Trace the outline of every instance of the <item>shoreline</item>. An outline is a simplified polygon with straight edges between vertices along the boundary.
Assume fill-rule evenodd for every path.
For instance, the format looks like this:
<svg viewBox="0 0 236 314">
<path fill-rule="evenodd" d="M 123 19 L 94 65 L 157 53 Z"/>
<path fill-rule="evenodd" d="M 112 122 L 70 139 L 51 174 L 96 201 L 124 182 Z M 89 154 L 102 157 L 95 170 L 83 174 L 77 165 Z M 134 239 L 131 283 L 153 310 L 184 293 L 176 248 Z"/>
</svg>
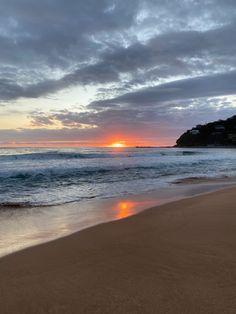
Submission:
<svg viewBox="0 0 236 314">
<path fill-rule="evenodd" d="M 0 217 L 2 225 L 0 229 L 0 258 L 10 255 L 25 249 L 56 240 L 97 225 L 114 221 L 138 214 L 151 208 L 175 201 L 206 194 L 236 185 L 236 177 L 231 178 L 209 179 L 190 178 L 187 181 L 181 180 L 167 186 L 155 190 L 134 195 L 128 195 L 124 197 L 119 197 L 97 200 L 91 200 L 83 202 L 76 202 L 53 206 L 35 207 L 23 208 L 19 210 L 13 207 L 11 210 L 0 213 Z"/>
<path fill-rule="evenodd" d="M 66 237 L 83 230 L 100 224 L 112 222 L 112 221 L 126 218 L 147 210 L 155 206 L 161 206 L 176 201 L 206 194 L 224 189 L 236 185 L 236 177 L 229 178 L 211 179 L 202 180 L 198 178 L 189 178 L 189 180 L 181 180 L 167 186 L 155 190 L 134 195 L 128 195 L 124 197 L 119 197 L 97 200 L 91 200 L 83 202 L 76 202 L 53 206 L 23 208 L 19 210 L 14 208 L 12 210 L 0 212 L 0 217 L 2 225 L 0 229 L 0 259 L 25 249 Z"/>
<path fill-rule="evenodd" d="M 18 313 L 99 313 L 234 313 L 236 306 L 235 292 L 236 264 L 235 236 L 236 220 L 236 188 L 232 187 L 215 192 L 180 200 L 151 208 L 128 218 L 101 224 L 53 241 L 26 249 L 0 259 L 0 274 L 1 310 L 3 314 Z"/>
</svg>

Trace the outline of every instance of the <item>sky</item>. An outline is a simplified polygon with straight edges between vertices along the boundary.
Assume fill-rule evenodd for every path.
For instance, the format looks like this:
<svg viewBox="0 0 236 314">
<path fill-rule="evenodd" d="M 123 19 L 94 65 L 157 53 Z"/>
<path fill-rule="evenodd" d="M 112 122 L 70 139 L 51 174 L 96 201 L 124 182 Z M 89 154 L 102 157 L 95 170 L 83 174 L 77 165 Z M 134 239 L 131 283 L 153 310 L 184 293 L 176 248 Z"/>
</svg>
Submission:
<svg viewBox="0 0 236 314">
<path fill-rule="evenodd" d="M 229 117 L 236 113 L 236 0 L 230 0 L 98 0 L 0 0 L 0 146 L 105 146 L 114 143 L 122 143 L 126 145 L 153 145 L 162 146 L 175 144 L 176 139 L 187 129 L 191 128 L 195 125 Z"/>
</svg>

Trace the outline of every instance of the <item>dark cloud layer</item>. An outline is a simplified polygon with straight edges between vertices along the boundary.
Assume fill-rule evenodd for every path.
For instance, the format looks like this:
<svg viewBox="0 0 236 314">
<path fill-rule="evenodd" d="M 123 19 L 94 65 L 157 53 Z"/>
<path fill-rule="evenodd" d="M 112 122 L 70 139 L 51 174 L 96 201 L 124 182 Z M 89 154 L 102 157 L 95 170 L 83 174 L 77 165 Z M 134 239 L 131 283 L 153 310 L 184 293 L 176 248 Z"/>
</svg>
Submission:
<svg viewBox="0 0 236 314">
<path fill-rule="evenodd" d="M 53 126 L 55 122 L 59 122 L 66 128 L 79 128 L 85 134 L 90 132 L 100 134 L 98 130 L 110 124 L 117 130 L 124 127 L 129 132 L 148 126 L 151 132 L 158 125 L 162 130 L 165 123 L 170 128 L 174 120 L 177 131 L 179 121 L 195 108 L 195 118 L 199 108 L 199 119 L 202 119 L 203 103 L 206 116 L 215 112 L 224 114 L 233 112 L 233 103 L 229 102 L 219 109 L 218 102 L 213 106 L 210 98 L 236 94 L 236 2 L 232 0 L 210 0 L 204 1 L 192 0 L 174 1 L 160 0 L 99 0 L 43 0 L 39 1 L 23 0 L 1 0 L 0 8 L 0 102 L 6 102 L 9 107 L 12 101 L 22 98 L 40 98 L 76 86 L 93 86 L 97 91 L 97 97 L 87 107 L 87 111 L 76 114 L 72 111 L 57 111 L 49 113 L 41 105 L 41 111 L 34 113 L 31 118 L 34 127 L 46 127 Z M 84 126 L 98 126 L 91 131 Z M 185 111 L 174 110 L 181 105 Z M 193 118 L 188 124 L 194 123 Z"/>
<path fill-rule="evenodd" d="M 236 25 L 233 23 L 224 27 L 204 32 L 194 31 L 175 32 L 159 35 L 150 39 L 146 44 L 135 43 L 126 48 L 116 48 L 114 51 L 104 54 L 99 62 L 77 69 L 57 80 L 45 80 L 37 84 L 31 84 L 26 87 L 20 86 L 9 80 L 2 83 L 3 88 L 1 96 L 4 100 L 22 97 L 36 98 L 71 86 L 78 85 L 99 84 L 119 82 L 119 74 L 126 73 L 133 74 L 136 81 L 138 75 L 137 70 L 144 69 L 141 80 L 145 83 L 145 77 L 149 78 L 151 70 L 153 75 L 152 78 L 154 81 L 164 78 L 170 78 L 173 80 L 175 75 L 191 75 L 190 79 L 200 73 L 210 73 L 221 70 L 229 70 L 236 67 L 236 43 L 234 39 L 236 36 Z M 210 78 L 206 75 L 206 80 Z"/>
<path fill-rule="evenodd" d="M 185 99 L 191 99 L 205 97 L 210 97 L 236 94 L 236 70 L 228 73 L 221 73 L 209 76 L 205 76 L 180 80 L 168 83 L 146 88 L 136 91 L 121 95 L 121 96 L 111 99 L 92 102 L 89 106 L 94 109 L 105 108 L 117 106 L 123 106 L 127 107 L 134 106 L 139 107 L 151 106 L 161 106 L 165 105 L 165 102 L 169 101 Z"/>
</svg>

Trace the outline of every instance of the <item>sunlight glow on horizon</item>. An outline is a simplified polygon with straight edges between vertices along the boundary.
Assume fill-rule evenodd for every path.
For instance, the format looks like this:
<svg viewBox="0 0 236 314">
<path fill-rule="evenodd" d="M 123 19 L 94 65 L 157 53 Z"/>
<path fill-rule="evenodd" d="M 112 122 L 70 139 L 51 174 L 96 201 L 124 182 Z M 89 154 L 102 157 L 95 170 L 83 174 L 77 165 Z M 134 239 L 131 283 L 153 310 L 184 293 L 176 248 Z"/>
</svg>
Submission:
<svg viewBox="0 0 236 314">
<path fill-rule="evenodd" d="M 171 146 L 171 143 L 167 141 L 168 142 L 146 142 L 142 141 L 128 142 L 120 142 L 106 143 L 106 141 L 59 141 L 53 141 L 47 140 L 49 141 L 37 141 L 33 142 L 27 141 L 20 142 L 16 141 L 4 141 L 0 142 L 0 148 L 18 148 L 16 147 L 23 148 L 62 148 L 91 147 L 111 148 L 118 149 L 123 149 L 131 147 L 162 147 Z"/>
<path fill-rule="evenodd" d="M 136 147 L 136 148 L 149 147 L 161 147 L 165 146 L 170 145 L 169 139 L 165 139 L 165 141 L 159 140 L 152 138 L 145 138 L 145 141 L 143 138 L 135 137 L 128 134 L 110 134 L 107 138 L 106 136 L 96 137 L 94 139 L 84 140 L 79 138 L 74 140 L 58 139 L 49 139 L 45 141 L 42 138 L 38 140 L 34 141 L 29 141 L 27 136 L 20 142 L 18 138 L 14 141 L 10 141 L 4 140 L 0 141 L 0 147 L 3 148 L 18 148 L 16 147 L 27 148 L 29 147 L 34 148 L 61 148 L 92 147 L 96 147 L 118 149 L 122 149 Z"/>
<path fill-rule="evenodd" d="M 120 148 L 127 147 L 126 143 L 123 141 L 119 141 L 121 142 L 115 142 L 110 145 L 110 147 L 116 148 Z"/>
</svg>

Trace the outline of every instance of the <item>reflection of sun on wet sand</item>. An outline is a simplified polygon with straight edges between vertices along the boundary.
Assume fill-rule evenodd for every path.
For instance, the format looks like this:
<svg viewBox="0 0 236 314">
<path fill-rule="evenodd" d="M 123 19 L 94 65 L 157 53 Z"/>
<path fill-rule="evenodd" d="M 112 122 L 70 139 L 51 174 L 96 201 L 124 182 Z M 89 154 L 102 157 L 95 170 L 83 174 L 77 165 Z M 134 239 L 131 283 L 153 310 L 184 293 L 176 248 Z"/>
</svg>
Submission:
<svg viewBox="0 0 236 314">
<path fill-rule="evenodd" d="M 135 204 L 135 202 L 129 201 L 121 201 L 116 204 L 113 209 L 116 211 L 116 219 L 120 219 L 125 218 L 133 214 L 134 213 L 132 209 L 134 208 Z"/>
<path fill-rule="evenodd" d="M 124 200 L 120 201 L 117 201 L 119 202 L 112 207 L 114 208 L 112 208 L 115 213 L 115 219 L 122 219 L 135 214 L 136 212 L 137 214 L 137 208 L 139 207 L 143 208 L 147 208 L 151 206 L 153 202 L 150 200 L 151 201 L 145 200 L 140 201 L 142 200 L 136 202 L 131 200 Z M 157 204 L 157 200 L 155 203 Z"/>
<path fill-rule="evenodd" d="M 25 314 L 44 313 L 69 314 L 86 313 L 166 313 L 233 314 L 236 308 L 235 288 L 236 268 L 236 188 L 231 188 L 206 195 L 190 198 L 156 207 L 125 219 L 100 225 L 52 242 L 28 249 L 0 259 L 0 314 Z M 118 217 L 123 218 L 132 212 L 134 204 L 128 201 L 122 201 L 111 210 L 116 212 Z"/>
</svg>

